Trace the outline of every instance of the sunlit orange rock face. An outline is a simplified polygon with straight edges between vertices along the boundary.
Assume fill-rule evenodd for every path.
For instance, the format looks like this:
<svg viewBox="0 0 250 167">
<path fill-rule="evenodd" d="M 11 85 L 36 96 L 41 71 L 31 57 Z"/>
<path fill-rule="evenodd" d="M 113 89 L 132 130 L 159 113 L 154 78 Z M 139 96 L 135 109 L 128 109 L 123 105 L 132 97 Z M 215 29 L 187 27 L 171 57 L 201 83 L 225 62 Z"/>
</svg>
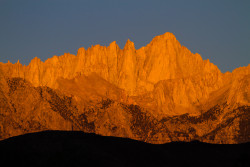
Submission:
<svg viewBox="0 0 250 167">
<path fill-rule="evenodd" d="M 238 143 L 250 141 L 250 65 L 236 69 L 231 73 L 221 73 L 218 68 L 207 60 L 203 60 L 199 54 L 193 54 L 185 47 L 180 44 L 172 33 L 166 33 L 156 37 L 146 46 L 136 50 L 132 41 L 128 40 L 123 50 L 113 41 L 108 47 L 97 45 L 87 49 L 80 48 L 76 56 L 71 54 L 65 54 L 61 56 L 55 56 L 43 62 L 38 58 L 34 58 L 28 66 L 24 66 L 18 62 L 14 64 L 9 63 L 0 63 L 0 138 L 2 139 L 21 134 L 44 130 L 78 130 L 111 136 L 126 137 L 152 143 L 164 143 L 172 141 L 183 141 L 198 140 L 213 143 Z"/>
</svg>

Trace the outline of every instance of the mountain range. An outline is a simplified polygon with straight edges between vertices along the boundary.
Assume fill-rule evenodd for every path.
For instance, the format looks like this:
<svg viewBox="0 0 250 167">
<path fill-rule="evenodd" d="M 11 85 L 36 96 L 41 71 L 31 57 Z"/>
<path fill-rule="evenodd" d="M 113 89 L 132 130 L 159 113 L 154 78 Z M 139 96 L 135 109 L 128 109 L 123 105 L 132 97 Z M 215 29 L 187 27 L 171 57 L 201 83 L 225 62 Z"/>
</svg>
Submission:
<svg viewBox="0 0 250 167">
<path fill-rule="evenodd" d="M 122 50 L 114 41 L 108 46 L 95 45 L 88 49 L 80 48 L 77 55 L 66 53 L 61 56 L 55 56 L 43 62 L 37 57 L 32 60 L 29 65 L 22 65 L 19 61 L 15 64 L 9 63 L 0 63 L 0 139 L 4 139 L 22 134 L 47 130 L 68 130 L 81 131 L 108 136 L 124 137 L 151 143 L 159 144 L 174 141 L 188 141 L 197 140 L 210 143 L 241 143 L 250 142 L 250 65 L 238 68 L 230 72 L 222 73 L 217 66 L 207 60 L 203 60 L 199 54 L 193 54 L 185 47 L 181 45 L 172 33 L 166 33 L 156 37 L 146 46 L 136 50 L 133 42 L 128 40 Z"/>
</svg>

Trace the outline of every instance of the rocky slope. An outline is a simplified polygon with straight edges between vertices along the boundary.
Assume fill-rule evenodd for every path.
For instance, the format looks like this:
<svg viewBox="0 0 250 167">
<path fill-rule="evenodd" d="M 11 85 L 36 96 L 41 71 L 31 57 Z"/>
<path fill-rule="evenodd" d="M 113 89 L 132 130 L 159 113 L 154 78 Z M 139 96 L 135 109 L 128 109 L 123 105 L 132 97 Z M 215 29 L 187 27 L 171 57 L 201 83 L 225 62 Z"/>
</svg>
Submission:
<svg viewBox="0 0 250 167">
<path fill-rule="evenodd" d="M 203 61 L 199 54 L 193 54 L 178 42 L 173 34 L 167 33 L 156 37 L 146 46 L 136 50 L 133 43 L 128 39 L 124 49 L 120 49 L 116 43 L 112 42 L 108 47 L 97 45 L 87 49 L 80 48 L 77 55 L 65 54 L 61 56 L 55 56 L 43 62 L 35 57 L 28 66 L 24 66 L 19 63 L 0 63 L 0 135 L 2 139 L 25 133 L 50 129 L 55 130 L 81 130 L 87 132 L 94 132 L 102 135 L 126 137 L 153 143 L 162 143 L 183 140 L 188 141 L 196 139 L 213 143 L 237 143 L 250 141 L 249 131 L 250 91 L 250 65 L 236 69 L 231 73 L 221 73 L 218 68 L 207 60 Z"/>
</svg>

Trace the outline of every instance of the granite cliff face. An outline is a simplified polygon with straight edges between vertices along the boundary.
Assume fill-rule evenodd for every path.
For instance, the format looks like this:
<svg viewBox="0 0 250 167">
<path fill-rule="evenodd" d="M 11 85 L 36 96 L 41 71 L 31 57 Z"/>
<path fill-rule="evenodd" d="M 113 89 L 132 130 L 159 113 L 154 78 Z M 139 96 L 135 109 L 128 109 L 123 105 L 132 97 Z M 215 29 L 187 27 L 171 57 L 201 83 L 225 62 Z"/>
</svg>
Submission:
<svg viewBox="0 0 250 167">
<path fill-rule="evenodd" d="M 68 130 L 82 130 L 88 132 L 94 132 L 99 134 L 131 138 L 153 143 L 162 143 L 170 141 L 199 139 L 203 141 L 217 143 L 238 143 L 250 140 L 249 132 L 250 80 L 250 65 L 236 69 L 231 73 L 221 73 L 218 68 L 207 60 L 203 60 L 199 54 L 193 54 L 178 42 L 173 34 L 167 33 L 156 37 L 146 46 L 136 50 L 132 41 L 128 40 L 123 50 L 113 41 L 108 47 L 97 45 L 87 49 L 79 48 L 77 55 L 65 54 L 61 56 L 55 56 L 43 62 L 38 58 L 34 58 L 28 66 L 23 66 L 18 62 L 14 64 L 8 63 L 0 63 L 0 121 L 0 137 L 4 138 L 29 132 L 51 129 Z"/>
</svg>

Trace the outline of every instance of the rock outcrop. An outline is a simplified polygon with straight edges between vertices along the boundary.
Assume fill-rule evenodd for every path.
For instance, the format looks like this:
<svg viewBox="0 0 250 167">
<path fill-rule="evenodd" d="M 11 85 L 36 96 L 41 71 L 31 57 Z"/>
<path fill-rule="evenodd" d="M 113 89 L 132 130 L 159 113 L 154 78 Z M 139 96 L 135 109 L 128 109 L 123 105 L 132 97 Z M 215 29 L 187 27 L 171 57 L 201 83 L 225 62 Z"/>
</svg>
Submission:
<svg viewBox="0 0 250 167">
<path fill-rule="evenodd" d="M 199 139 L 203 141 L 215 143 L 237 143 L 250 140 L 248 129 L 249 125 L 250 87 L 250 65 L 236 69 L 231 73 L 221 73 L 219 69 L 208 60 L 203 60 L 199 54 L 193 54 L 178 42 L 173 34 L 167 33 L 156 37 L 146 46 L 136 50 L 132 41 L 128 40 L 123 50 L 113 41 L 108 47 L 97 45 L 87 49 L 80 48 L 76 56 L 68 53 L 61 56 L 55 56 L 43 62 L 38 58 L 34 58 L 27 67 L 19 62 L 13 64 L 9 62 L 5 64 L 0 63 L 0 137 L 4 138 L 29 132 L 51 129 L 55 130 L 82 130 L 86 132 L 93 132 L 104 135 L 127 137 L 153 143 L 162 143 L 170 141 Z M 230 137 L 224 135 L 230 133 Z"/>
</svg>

